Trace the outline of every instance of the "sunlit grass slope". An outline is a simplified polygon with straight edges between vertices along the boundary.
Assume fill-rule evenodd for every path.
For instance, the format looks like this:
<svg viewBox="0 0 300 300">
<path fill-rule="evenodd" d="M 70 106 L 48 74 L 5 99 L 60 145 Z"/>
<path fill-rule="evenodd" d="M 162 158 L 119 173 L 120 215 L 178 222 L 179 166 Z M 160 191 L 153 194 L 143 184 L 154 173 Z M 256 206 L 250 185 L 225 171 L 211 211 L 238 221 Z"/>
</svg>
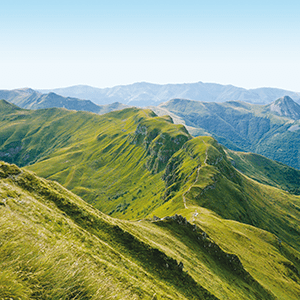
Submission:
<svg viewBox="0 0 300 300">
<path fill-rule="evenodd" d="M 20 169 L 13 165 L 0 163 L 0 228 L 1 242 L 0 251 L 1 255 L 0 268 L 0 299 L 145 299 L 217 299 L 197 282 L 187 273 L 180 268 L 174 258 L 138 238 L 122 228 L 121 222 L 106 216 L 90 206 L 85 202 L 56 183 L 47 181 Z"/>
<path fill-rule="evenodd" d="M 22 110 L 2 100 L 1 104 L 0 135 L 0 155 L 8 162 L 13 162 L 20 166 L 31 164 L 27 168 L 34 171 L 39 175 L 43 177 L 56 180 L 69 189 L 102 211 L 117 217 L 135 219 L 146 216 L 163 202 L 164 182 L 161 177 L 164 169 L 170 157 L 191 137 L 182 125 L 175 125 L 169 117 L 156 117 L 152 111 L 132 108 L 119 111 L 100 116 L 92 113 L 69 111 L 61 109 L 49 109 L 33 111 Z"/>
<path fill-rule="evenodd" d="M 227 152 L 211 137 L 191 138 L 183 126 L 173 124 L 169 117 L 158 117 L 151 111 L 132 108 L 100 116 L 96 114 L 55 109 L 32 111 L 24 110 L 0 100 L 0 156 L 34 171 L 41 176 L 55 180 L 82 197 L 88 204 L 56 183 L 39 178 L 24 169 L 2 163 L 0 169 L 1 250 L 0 256 L 5 258 L 0 263 L 0 298 L 47 299 L 159 299 L 299 299 L 300 241 L 300 197 L 277 188 L 297 188 L 297 181 L 286 176 L 292 169 L 272 163 L 258 163 L 233 152 Z M 100 212 L 95 207 L 113 216 L 134 220 L 159 216 L 151 220 L 129 221 L 114 219 Z M 184 216 L 161 219 L 176 214 Z"/>
<path fill-rule="evenodd" d="M 166 181 L 166 191 L 165 196 L 168 201 L 152 213 L 161 216 L 175 213 L 178 209 L 191 206 L 198 206 L 207 208 L 217 213 L 224 218 L 234 220 L 252 225 L 269 231 L 275 234 L 288 243 L 299 250 L 300 244 L 300 197 L 288 193 L 280 189 L 259 183 L 247 177 L 236 170 L 232 165 L 222 147 L 212 137 L 199 137 L 186 142 L 182 148 L 174 154 L 167 165 L 164 177 Z"/>
<path fill-rule="evenodd" d="M 38 177 L 13 165 L 0 163 L 0 221 L 1 227 L 0 298 L 27 299 L 298 299 L 300 291 L 299 282 L 299 253 L 270 233 L 245 224 L 223 219 L 211 211 L 194 206 L 184 210 L 190 222 L 180 216 L 163 220 L 134 222 L 117 220 L 103 214 L 58 184 Z M 196 208 L 199 214 L 193 217 Z"/>
<path fill-rule="evenodd" d="M 275 161 L 269 159 L 261 155 L 256 154 L 252 153 L 242 152 L 237 152 L 227 149 L 226 151 L 234 167 L 246 175 L 262 183 L 280 188 L 288 191 L 295 194 L 300 194 L 300 171 Z"/>
<path fill-rule="evenodd" d="M 296 299 L 300 297 L 299 282 L 300 257 L 298 251 L 300 247 L 300 197 L 296 196 L 277 188 L 262 184 L 247 177 L 232 167 L 232 161 L 214 139 L 210 137 L 199 137 L 189 141 L 169 160 L 164 177 L 166 181 L 166 189 L 165 196 L 168 201 L 151 214 L 160 217 L 179 213 L 200 227 L 210 235 L 215 242 L 225 250 L 237 254 L 246 270 L 259 282 L 279 299 Z M 288 178 L 284 183 L 282 174 L 277 181 L 283 185 L 288 182 Z M 268 172 L 262 168 L 261 173 L 267 177 Z M 281 255 L 285 257 L 289 262 L 282 260 Z M 268 233 L 260 229 L 264 229 L 274 234 Z M 212 282 L 218 282 L 215 278 Z M 275 161 L 272 166 L 276 166 Z M 274 175 L 269 177 L 274 179 Z"/>
</svg>

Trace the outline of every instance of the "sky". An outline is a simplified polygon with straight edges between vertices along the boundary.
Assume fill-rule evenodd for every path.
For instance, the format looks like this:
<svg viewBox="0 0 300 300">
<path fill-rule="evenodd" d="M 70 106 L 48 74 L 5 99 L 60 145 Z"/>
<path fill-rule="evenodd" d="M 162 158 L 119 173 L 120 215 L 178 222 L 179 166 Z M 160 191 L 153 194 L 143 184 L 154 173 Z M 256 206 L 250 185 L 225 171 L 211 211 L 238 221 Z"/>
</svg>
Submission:
<svg viewBox="0 0 300 300">
<path fill-rule="evenodd" d="M 300 92 L 299 72 L 300 68 L 300 1 L 254 0 L 225 1 L 205 0 L 190 1 L 138 0 L 68 1 L 62 0 L 40 1 L 30 1 L 0 0 L 0 89 L 10 89 L 28 87 L 35 89 L 57 88 L 81 84 L 102 88 L 145 81 L 158 84 L 175 83 L 210 82 L 233 85 L 246 88 L 274 87 Z"/>
</svg>

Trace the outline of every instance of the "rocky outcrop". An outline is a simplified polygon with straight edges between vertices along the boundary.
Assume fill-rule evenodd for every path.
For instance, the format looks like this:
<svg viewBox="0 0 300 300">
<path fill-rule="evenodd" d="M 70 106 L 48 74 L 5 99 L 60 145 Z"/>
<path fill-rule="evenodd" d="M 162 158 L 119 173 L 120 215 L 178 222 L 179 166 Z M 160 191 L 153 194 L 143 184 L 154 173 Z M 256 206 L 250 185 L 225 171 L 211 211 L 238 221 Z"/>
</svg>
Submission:
<svg viewBox="0 0 300 300">
<path fill-rule="evenodd" d="M 166 120 L 158 117 L 159 126 L 153 126 L 153 123 L 147 123 L 147 120 L 143 121 L 143 120 L 139 123 L 134 134 L 131 138 L 131 143 L 143 145 L 147 152 L 148 159 L 146 165 L 147 169 L 153 173 L 158 173 L 164 169 L 172 155 L 180 149 L 186 141 L 188 141 L 191 137 L 188 133 L 184 126 L 171 124 Z M 175 126 L 180 130 L 173 131 L 169 126 Z"/>
<path fill-rule="evenodd" d="M 300 118 L 300 105 L 296 103 L 293 99 L 288 96 L 284 96 L 284 97 L 278 99 L 274 102 L 267 106 L 269 107 L 270 112 L 274 113 L 277 115 L 290 118 L 295 120 L 299 120 Z"/>
<path fill-rule="evenodd" d="M 238 256 L 234 254 L 226 252 L 222 249 L 209 237 L 207 233 L 203 231 L 200 227 L 187 221 L 187 219 L 181 215 L 176 214 L 173 216 L 168 216 L 161 219 L 157 218 L 153 221 L 159 226 L 165 227 L 166 226 L 172 226 L 173 231 L 177 231 L 176 227 L 179 226 L 185 231 L 185 236 L 189 238 L 198 244 L 200 249 L 199 250 L 204 252 L 213 258 L 216 263 L 221 265 L 237 276 L 242 279 L 247 283 L 255 287 L 267 296 L 267 299 L 274 299 L 273 295 L 262 286 L 252 276 L 244 267 Z"/>
</svg>

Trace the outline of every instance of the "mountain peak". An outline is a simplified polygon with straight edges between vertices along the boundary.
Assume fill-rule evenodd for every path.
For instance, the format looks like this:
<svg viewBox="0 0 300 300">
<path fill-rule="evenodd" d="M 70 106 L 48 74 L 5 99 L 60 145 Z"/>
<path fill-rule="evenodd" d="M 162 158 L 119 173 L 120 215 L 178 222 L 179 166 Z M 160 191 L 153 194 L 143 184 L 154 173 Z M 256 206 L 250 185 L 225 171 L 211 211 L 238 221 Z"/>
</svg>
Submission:
<svg viewBox="0 0 300 300">
<path fill-rule="evenodd" d="M 292 99 L 292 98 L 288 96 L 283 96 L 285 97 L 282 97 L 276 100 L 275 103 L 278 104 L 276 103 L 291 104 L 296 102 Z"/>
<path fill-rule="evenodd" d="M 30 88 L 26 88 L 28 87 L 24 88 L 21 88 L 14 90 L 20 93 L 31 94 L 36 93 L 36 91 Z"/>
<path fill-rule="evenodd" d="M 269 107 L 270 111 L 275 113 L 281 116 L 287 117 L 295 120 L 300 119 L 300 105 L 297 104 L 292 98 L 288 96 L 285 96 L 278 99 L 269 105 Z"/>
<path fill-rule="evenodd" d="M 0 99 L 0 111 L 3 112 L 10 112 L 16 110 L 20 110 L 20 108 L 15 105 L 11 103 L 6 100 L 2 99 L 1 101 Z"/>
</svg>

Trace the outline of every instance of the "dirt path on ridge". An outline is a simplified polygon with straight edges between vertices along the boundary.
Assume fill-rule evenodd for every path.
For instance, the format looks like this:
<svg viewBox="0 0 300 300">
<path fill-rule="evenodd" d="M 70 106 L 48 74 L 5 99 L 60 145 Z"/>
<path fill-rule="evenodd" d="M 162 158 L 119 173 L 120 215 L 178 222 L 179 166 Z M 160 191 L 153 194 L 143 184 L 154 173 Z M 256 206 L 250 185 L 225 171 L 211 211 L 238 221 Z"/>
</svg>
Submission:
<svg viewBox="0 0 300 300">
<path fill-rule="evenodd" d="M 186 199 L 185 195 L 189 192 L 190 192 L 191 188 L 195 185 L 198 180 L 199 176 L 199 173 L 202 167 L 207 165 L 208 153 L 207 154 L 208 150 L 208 148 L 207 146 L 205 153 L 205 157 L 204 164 L 199 166 L 197 169 L 197 175 L 195 180 L 193 184 L 189 187 L 187 191 L 184 192 L 182 196 L 183 198 L 183 203 L 185 208 L 188 208 L 186 204 Z M 204 141 L 202 142 L 205 144 L 207 144 Z"/>
</svg>

